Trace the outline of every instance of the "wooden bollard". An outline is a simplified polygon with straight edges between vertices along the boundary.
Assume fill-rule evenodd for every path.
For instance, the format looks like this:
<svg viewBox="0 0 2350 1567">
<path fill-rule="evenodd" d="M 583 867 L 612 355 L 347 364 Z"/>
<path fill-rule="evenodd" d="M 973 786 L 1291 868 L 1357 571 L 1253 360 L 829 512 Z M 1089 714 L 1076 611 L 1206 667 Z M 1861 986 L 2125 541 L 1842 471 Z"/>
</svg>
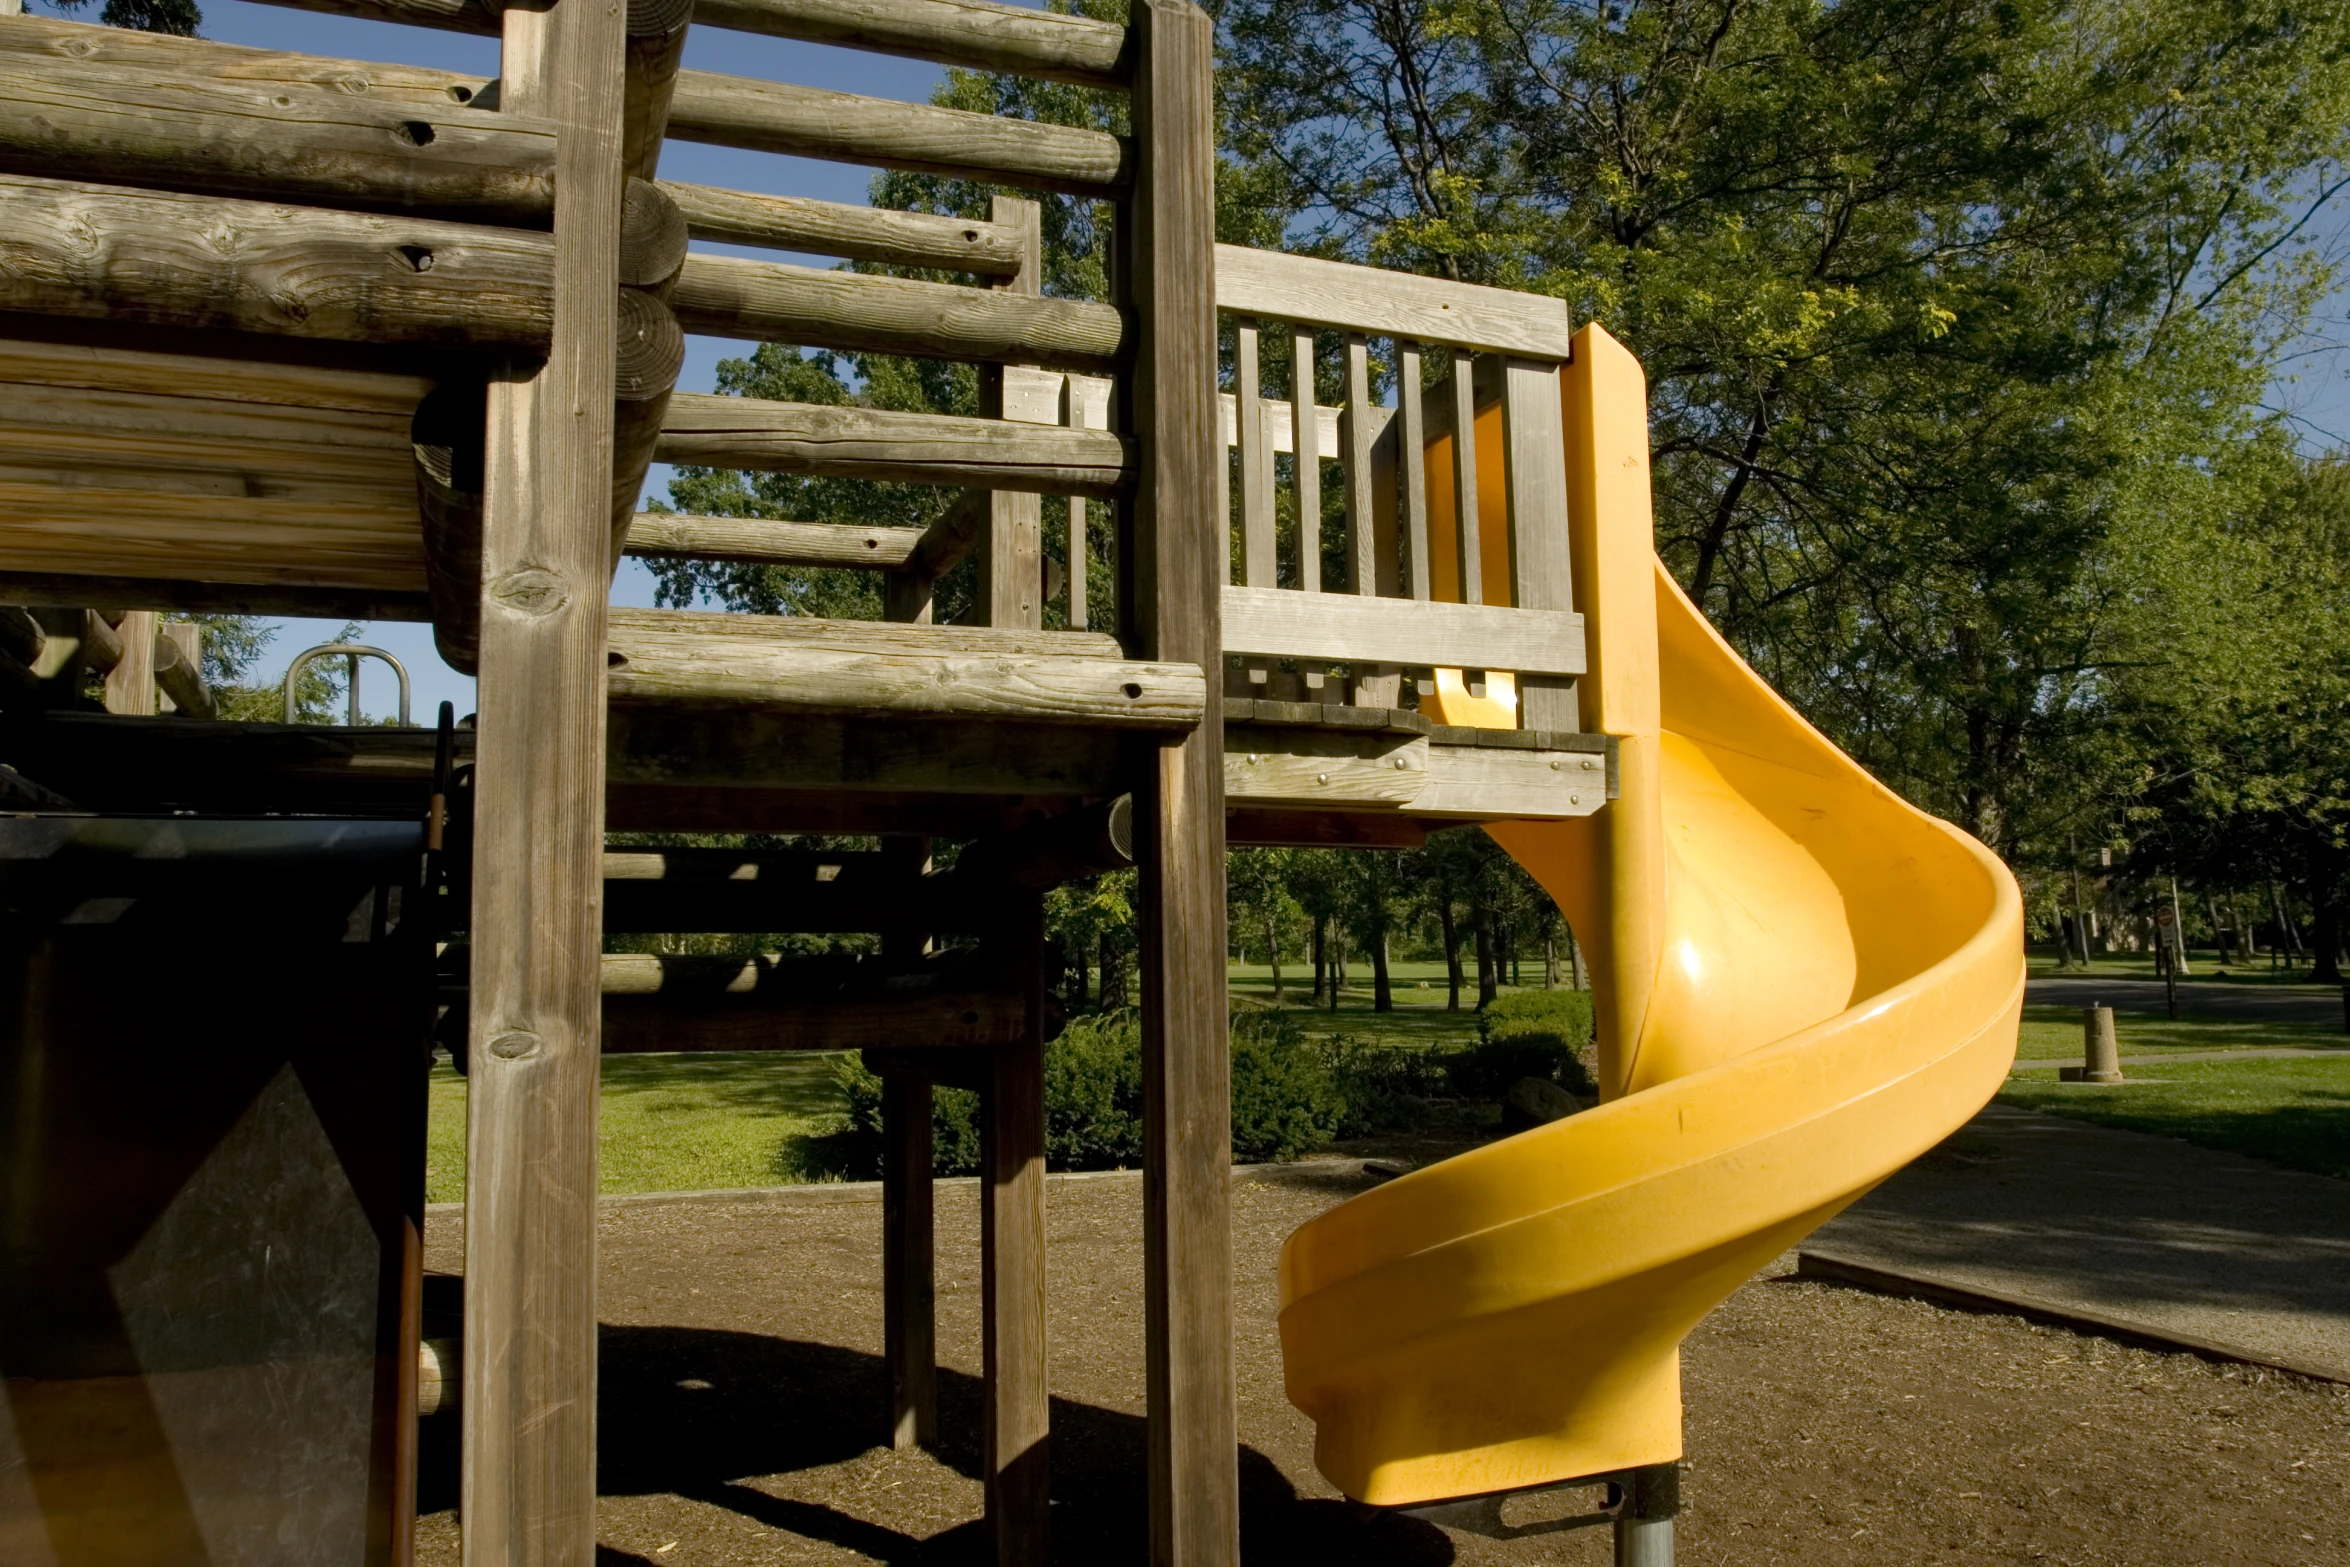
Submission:
<svg viewBox="0 0 2350 1567">
<path fill-rule="evenodd" d="M 2118 1058 L 2118 1046 L 2114 1010 L 2108 1006 L 2098 1005 L 2084 1008 L 2084 1061 L 2079 1080 L 2095 1084 L 2117 1084 L 2123 1081 Z"/>
</svg>

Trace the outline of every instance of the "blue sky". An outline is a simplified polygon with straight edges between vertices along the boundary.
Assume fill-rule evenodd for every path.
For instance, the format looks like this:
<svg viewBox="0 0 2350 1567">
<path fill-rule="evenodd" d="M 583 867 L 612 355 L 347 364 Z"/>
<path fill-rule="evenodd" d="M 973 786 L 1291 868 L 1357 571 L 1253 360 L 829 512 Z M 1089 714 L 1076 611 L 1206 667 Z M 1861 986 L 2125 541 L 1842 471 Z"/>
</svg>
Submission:
<svg viewBox="0 0 2350 1567">
<path fill-rule="evenodd" d="M 284 9 L 238 0 L 204 0 L 204 34 L 220 41 L 315 54 L 495 75 L 499 46 L 490 39 Z M 692 67 L 904 100 L 926 100 L 945 72 L 927 63 L 705 28 L 690 35 L 685 63 Z M 2271 401 L 2292 415 L 2306 445 L 2319 449 L 2350 446 L 2350 289 L 2330 299 L 2316 333 L 2279 367 Z M 800 195 L 863 204 L 872 171 L 864 167 L 673 142 L 663 150 L 663 177 L 745 190 Z M 473 710 L 473 681 L 444 665 L 433 650 L 429 626 L 380 620 L 363 625 L 360 640 L 386 648 L 406 663 L 414 683 L 415 717 L 427 722 L 441 700 L 454 702 L 460 715 Z M 270 622 L 279 628 L 261 674 L 273 682 L 301 649 L 334 638 L 341 621 L 287 619 Z M 691 337 L 681 390 L 712 391 L 718 358 L 744 352 L 744 344 Z M 2350 258 L 2350 209 L 2339 203 L 2309 226 L 2316 243 L 2339 258 Z M 650 606 L 653 581 L 641 562 L 624 561 L 615 584 L 614 603 Z M 377 665 L 362 675 L 363 704 L 374 717 L 394 711 L 393 681 Z M 659 465 L 648 475 L 647 495 L 665 496 L 669 474 Z M 45 0 L 32 0 L 29 10 L 51 11 Z"/>
</svg>

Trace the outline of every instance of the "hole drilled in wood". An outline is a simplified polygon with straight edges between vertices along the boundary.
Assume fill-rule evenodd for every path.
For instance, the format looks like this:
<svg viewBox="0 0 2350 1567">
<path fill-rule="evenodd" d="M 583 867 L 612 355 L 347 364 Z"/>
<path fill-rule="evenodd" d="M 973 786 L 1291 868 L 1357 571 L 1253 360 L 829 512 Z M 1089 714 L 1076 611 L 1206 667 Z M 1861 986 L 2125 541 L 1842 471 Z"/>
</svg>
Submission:
<svg viewBox="0 0 2350 1567">
<path fill-rule="evenodd" d="M 447 89 L 448 95 L 452 100 L 460 104 L 469 103 L 473 96 L 473 88 L 461 85 L 452 85 Z"/>
<path fill-rule="evenodd" d="M 608 651 L 607 657 L 608 669 L 617 670 L 628 667 L 629 661 L 626 656 L 616 651 Z"/>
<path fill-rule="evenodd" d="M 420 273 L 431 269 L 433 262 L 433 251 L 428 247 L 410 245 L 398 246 L 395 252 L 411 270 Z"/>
<path fill-rule="evenodd" d="M 427 122 L 411 120 L 402 123 L 399 129 L 401 136 L 413 145 L 420 147 L 430 144 L 435 138 L 434 128 Z"/>
<path fill-rule="evenodd" d="M 1131 699 L 1138 699 L 1143 693 L 1143 689 L 1138 683 L 1128 682 L 1123 687 L 1124 694 Z"/>
</svg>

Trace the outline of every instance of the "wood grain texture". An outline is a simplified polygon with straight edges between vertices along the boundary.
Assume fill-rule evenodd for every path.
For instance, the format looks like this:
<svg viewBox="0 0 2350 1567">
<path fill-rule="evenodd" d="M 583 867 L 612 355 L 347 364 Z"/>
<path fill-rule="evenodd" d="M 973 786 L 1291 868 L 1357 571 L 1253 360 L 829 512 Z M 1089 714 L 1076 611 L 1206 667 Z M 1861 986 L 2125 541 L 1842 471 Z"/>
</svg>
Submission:
<svg viewBox="0 0 2350 1567">
<path fill-rule="evenodd" d="M 875 409 L 771 402 L 745 398 L 681 393 L 672 398 L 658 453 L 661 462 L 1049 493 L 1072 493 L 1105 498 L 1113 497 L 1131 477 L 1130 442 L 1105 432 Z"/>
<path fill-rule="evenodd" d="M 1293 480 L 1296 503 L 1299 584 L 1305 592 L 1316 593 L 1322 590 L 1322 556 L 1321 457 L 1318 440 L 1309 452 L 1304 441 L 1295 441 L 1293 452 Z M 1315 393 L 1314 334 L 1309 330 L 1296 330 L 1290 335 L 1291 419 L 1293 433 L 1317 429 L 1318 402 Z"/>
<path fill-rule="evenodd" d="M 989 1054 L 982 1103 L 982 1257 L 983 1339 L 982 1478 L 994 1560 L 1001 1567 L 1042 1567 L 1050 1558 L 1049 1380 L 1046 1335 L 1045 1123 L 1043 1053 L 1046 1030 L 1042 954 L 1044 927 L 1041 899 L 1031 892 L 1008 897 L 1000 935 L 1019 987 L 1025 1026 L 1018 1041 L 1004 1043 Z"/>
<path fill-rule="evenodd" d="M 610 692 L 613 702 L 668 702 L 871 716 L 991 717 L 1016 723 L 1093 724 L 1167 732 L 1197 726 L 1205 713 L 1205 677 L 1195 665 L 1124 661 L 1111 638 L 1079 633 L 1043 633 L 648 610 L 612 612 Z M 1063 653 L 1055 643 L 1081 643 Z"/>
<path fill-rule="evenodd" d="M 706 186 L 663 182 L 661 187 L 676 202 L 694 239 L 997 276 L 1013 276 L 1020 268 L 1024 248 L 1018 238 L 989 222 L 894 211 L 798 197 L 756 194 Z"/>
<path fill-rule="evenodd" d="M 562 0 L 550 10 L 505 14 L 502 107 L 554 120 L 560 128 L 551 333 L 544 363 L 513 365 L 489 387 L 471 973 L 462 1493 L 466 1567 L 589 1567 L 596 1555 L 596 1221 L 602 845 L 605 771 L 605 610 L 612 552 L 614 362 L 623 168 L 625 14 L 620 7 Z"/>
<path fill-rule="evenodd" d="M 1513 603 L 1528 609 L 1567 611 L 1574 607 L 1568 531 L 1568 509 L 1560 367 L 1512 359 L 1501 366 L 1503 452 L 1511 548 Z M 1519 681 L 1520 725 L 1527 729 L 1572 731 L 1579 728 L 1577 694 L 1570 680 L 1527 678 Z"/>
<path fill-rule="evenodd" d="M 1224 792 L 1228 803 L 1253 807 L 1286 806 L 1305 808 L 1403 808 L 1420 795 L 1428 782 L 1429 744 L 1423 737 L 1377 733 L 1228 725 L 1225 732 L 1223 764 Z"/>
<path fill-rule="evenodd" d="M 1126 143 L 1106 133 L 696 71 L 682 71 L 672 99 L 670 133 L 676 139 L 836 161 L 844 161 L 1094 197 L 1108 196 L 1129 179 L 1130 159 Z"/>
<path fill-rule="evenodd" d="M 1124 89 L 1130 70 L 1126 28 L 1098 20 L 972 0 L 697 0 L 693 17 L 701 24 L 921 59 L 983 72 L 1005 72 L 1093 87 Z"/>
<path fill-rule="evenodd" d="M 1475 377 L 1469 355 L 1456 354 L 1449 382 L 1448 413 L 1451 431 L 1471 433 L 1453 439 L 1454 558 L 1462 602 L 1473 606 L 1483 603 L 1485 572 L 1482 562 L 1482 538 L 1475 430 Z"/>
<path fill-rule="evenodd" d="M 1088 600 L 1091 553 L 1089 538 L 1088 502 L 1074 495 L 1066 500 L 1065 547 L 1065 623 L 1073 630 L 1085 630 L 1089 622 Z M 1087 420 L 1083 397 L 1074 380 L 1065 381 L 1061 423 L 1072 428 L 1084 427 Z M 1225 508 L 1219 503 L 1218 516 L 1223 517 Z"/>
<path fill-rule="evenodd" d="M 447 98 L 430 111 L 371 93 L 249 79 L 247 73 L 209 69 L 216 57 L 186 39 L 164 39 L 136 64 L 74 58 L 84 27 L 25 19 L 11 25 L 45 29 L 60 47 L 46 56 L 19 49 L 0 58 L 0 170 L 57 178 L 445 217 L 542 228 L 552 207 L 555 142 L 552 125 L 488 113 Z"/>
<path fill-rule="evenodd" d="M 1228 650 L 1272 657 L 1387 662 L 1574 675 L 1582 672 L 1585 656 L 1583 618 L 1570 612 L 1519 610 L 1507 607 L 1234 588 L 1224 589 L 1224 640 Z"/>
<path fill-rule="evenodd" d="M 778 262 L 695 253 L 688 258 L 671 300 L 687 332 L 821 347 L 969 361 L 1025 361 L 1060 369 L 1103 371 L 1113 367 L 1125 346 L 1124 322 L 1114 307 L 1082 301 L 1033 297 L 1022 293 L 804 267 Z"/>
<path fill-rule="evenodd" d="M 1410 597 L 1423 602 L 1432 597 L 1425 447 L 1429 438 L 1424 415 L 1422 353 L 1417 343 L 1398 343 L 1398 437 L 1400 500 L 1404 545 L 1409 557 Z"/>
<path fill-rule="evenodd" d="M 1043 571 L 1040 500 L 1034 493 L 995 491 L 988 498 L 988 519 L 978 556 L 979 585 L 974 610 L 979 623 L 1000 627 L 1041 628 L 1043 607 Z M 990 219 L 1021 234 L 1024 254 L 1021 271 L 994 284 L 992 297 L 1036 303 L 1042 282 L 1042 244 L 1040 210 L 1034 200 L 1000 195 L 992 199 Z M 999 420 L 1015 413 L 1007 404 L 1006 381 L 1016 368 L 1009 365 L 983 366 L 980 377 L 980 414 Z M 1113 307 L 1093 306 L 1114 317 L 1118 315 Z M 1020 409 L 1021 413 L 1043 414 L 1045 408 Z"/>
<path fill-rule="evenodd" d="M 1594 814 L 1607 799 L 1605 756 L 1583 751 L 1508 750 L 1495 748 L 1433 745 L 1430 752 L 1427 786 L 1408 804 L 1413 815 L 1470 820 L 1527 819 L 1561 819 Z"/>
<path fill-rule="evenodd" d="M 1266 408 L 1261 391 L 1261 351 L 1258 328 L 1251 318 L 1236 322 L 1234 387 L 1235 430 L 1241 493 L 1242 585 L 1266 588 L 1278 587 L 1275 517 L 1268 479 Z"/>
<path fill-rule="evenodd" d="M 117 639 L 114 658 L 106 673 L 104 702 L 109 713 L 150 717 L 157 712 L 157 689 L 155 681 L 155 649 L 159 618 L 152 610 L 126 611 L 114 629 Z"/>
<path fill-rule="evenodd" d="M 399 103 L 435 116 L 475 102 L 490 80 L 482 76 L 430 68 L 318 56 L 43 17 L 20 17 L 0 31 L 0 61 L 111 66 L 199 74 L 221 84 L 241 84 L 277 91 L 315 89 L 376 103 Z M 541 123 L 517 114 L 519 127 Z"/>
<path fill-rule="evenodd" d="M 1232 1268 L 1229 1223 L 1230 1068 L 1228 1050 L 1221 743 L 1213 728 L 1158 747 L 1137 771 L 1135 794 L 1145 1113 L 1145 1290 L 1151 1560 L 1160 1567 L 1223 1567 L 1239 1559 L 1236 1405 L 1232 1349 Z M 1143 656 L 1222 667 L 1218 555 L 1227 547 L 1223 519 L 1209 515 L 1221 446 L 1216 399 L 1216 282 L 1211 21 L 1187 0 L 1143 0 L 1131 12 L 1138 53 L 1133 99 L 1136 142 L 1143 149 L 1134 195 L 1121 217 L 1119 274 L 1137 323 L 1138 343 L 1128 397 L 1142 472 L 1131 509 L 1120 618 Z"/>
<path fill-rule="evenodd" d="M 0 569 L 0 599 L 19 604 L 55 604 L 92 598 L 113 602 L 142 601 L 165 609 L 194 613 L 423 622 L 430 619 L 428 599 L 422 591 L 410 594 L 318 587 L 274 587 L 197 581 L 180 578 L 26 572 Z"/>
<path fill-rule="evenodd" d="M 165 712 L 179 712 L 195 718 L 216 717 L 216 701 L 202 674 L 201 626 L 185 621 L 160 625 L 155 646 L 155 679 L 168 703 Z"/>
<path fill-rule="evenodd" d="M 1218 303 L 1224 310 L 1319 326 L 1559 361 L 1569 358 L 1572 331 L 1565 303 L 1548 297 L 1269 251 L 1218 244 L 1215 257 Z"/>
<path fill-rule="evenodd" d="M 0 308 L 50 315 L 357 341 L 479 348 L 544 345 L 550 328 L 547 280 L 552 250 L 545 235 L 420 218 L 339 212 L 0 174 Z"/>
<path fill-rule="evenodd" d="M 1367 342 L 1359 335 L 1350 333 L 1345 344 L 1346 405 L 1342 428 L 1342 468 L 1345 491 L 1347 576 L 1341 590 L 1364 596 L 1379 592 L 1379 562 L 1377 558 L 1372 469 L 1373 422 L 1367 412 L 1371 405 Z"/>
<path fill-rule="evenodd" d="M 883 1181 L 884 1358 L 888 1367 L 891 1444 L 897 1450 L 935 1447 L 938 1440 L 937 1417 L 933 1093 L 931 1080 L 918 1072 L 900 1069 L 883 1071 L 884 1176 Z"/>
<path fill-rule="evenodd" d="M 895 570 L 907 564 L 924 530 L 756 518 L 705 517 L 666 513 L 637 513 L 626 539 L 626 553 L 640 557 L 693 559 L 806 567 Z"/>
</svg>

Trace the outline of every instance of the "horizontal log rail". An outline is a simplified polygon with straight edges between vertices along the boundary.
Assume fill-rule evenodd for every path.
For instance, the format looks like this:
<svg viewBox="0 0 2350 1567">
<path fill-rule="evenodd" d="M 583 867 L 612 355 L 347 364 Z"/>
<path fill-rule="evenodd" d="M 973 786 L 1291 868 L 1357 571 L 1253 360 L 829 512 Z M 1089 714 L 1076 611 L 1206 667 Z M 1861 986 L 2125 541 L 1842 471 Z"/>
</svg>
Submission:
<svg viewBox="0 0 2350 1567">
<path fill-rule="evenodd" d="M 551 329 L 551 241 L 541 234 L 437 220 L 296 208 L 0 174 L 0 308 L 36 314 L 343 340 L 478 348 L 544 345 Z"/>
<path fill-rule="evenodd" d="M 1413 664 L 1574 676 L 1585 672 L 1584 619 L 1576 613 L 1265 588 L 1231 587 L 1223 590 L 1223 646 L 1228 653 L 1341 662 L 1393 662 L 1405 654 Z"/>
<path fill-rule="evenodd" d="M 695 23 L 920 59 L 983 72 L 1005 72 L 1099 88 L 1124 89 L 1131 79 L 1132 57 L 1128 28 L 1099 20 L 977 0 L 696 0 Z"/>
<path fill-rule="evenodd" d="M 1007 721 L 1179 731 L 1196 726 L 1206 714 L 1205 675 L 1197 666 L 1127 661 L 1115 639 L 1101 635 L 682 612 L 615 609 L 611 614 L 609 691 L 615 703 L 670 703 L 863 716 L 992 718 Z"/>
<path fill-rule="evenodd" d="M 1565 302 L 1551 297 L 1238 246 L 1216 245 L 1216 304 L 1220 311 L 1271 318 L 1299 326 L 1324 327 L 1563 362 L 1571 356 L 1571 323 Z"/>
<path fill-rule="evenodd" d="M 703 1051 L 792 1050 L 834 1051 L 915 1045 L 980 1050 L 1008 1047 L 1022 1041 L 1027 1025 L 1026 999 L 1015 991 L 940 990 L 924 992 L 800 999 L 786 1004 L 767 1000 L 683 1007 L 665 997 L 607 996 L 602 1005 L 602 1052 L 609 1054 Z"/>
<path fill-rule="evenodd" d="M 1023 361 L 1066 370 L 1109 371 L 1127 346 L 1123 317 L 1114 307 L 1089 302 L 797 266 L 763 260 L 690 254 L 670 302 L 687 332 L 829 348 L 975 361 Z"/>
<path fill-rule="evenodd" d="M 552 122 L 480 111 L 445 98 L 433 109 L 335 85 L 259 79 L 249 70 L 218 70 L 209 50 L 161 48 L 133 64 L 74 59 L 68 46 L 80 42 L 78 24 L 45 24 L 29 18 L 7 24 L 45 30 L 64 47 L 54 55 L 0 54 L 0 172 L 184 189 L 211 194 L 313 202 L 350 209 L 399 211 L 518 226 L 544 226 L 552 207 L 555 135 Z"/>
<path fill-rule="evenodd" d="M 670 402 L 655 460 L 712 467 L 889 480 L 960 487 L 1114 498 L 1133 478 L 1132 442 L 1110 433 L 1015 422 L 851 407 L 798 404 L 728 396 L 679 393 Z"/>
<path fill-rule="evenodd" d="M 1131 177 L 1131 148 L 1121 139 L 1101 132 L 698 71 L 678 73 L 667 131 L 675 139 L 835 161 L 842 161 L 1104 198 L 1124 186 Z"/>
<path fill-rule="evenodd" d="M 659 185 L 676 203 L 694 240 L 757 246 L 889 264 L 966 272 L 989 277 L 1013 277 L 1021 267 L 1019 231 L 990 222 L 858 206 L 803 197 L 770 195 L 664 181 Z"/>
<path fill-rule="evenodd" d="M 924 530 L 768 519 L 707 517 L 662 513 L 639 513 L 632 522 L 624 551 L 636 557 L 688 559 L 799 567 L 895 570 L 907 565 Z"/>
<path fill-rule="evenodd" d="M 292 9 L 495 37 L 502 31 L 504 4 L 499 0 L 261 0 L 265 3 Z"/>
<path fill-rule="evenodd" d="M 37 66 L 45 63 L 167 71 L 223 88 L 242 86 L 280 92 L 323 91 L 370 103 L 404 105 L 430 119 L 468 105 L 484 111 L 494 104 L 491 78 L 435 68 L 317 56 L 42 17 L 19 16 L 0 22 L 0 61 Z"/>
</svg>

